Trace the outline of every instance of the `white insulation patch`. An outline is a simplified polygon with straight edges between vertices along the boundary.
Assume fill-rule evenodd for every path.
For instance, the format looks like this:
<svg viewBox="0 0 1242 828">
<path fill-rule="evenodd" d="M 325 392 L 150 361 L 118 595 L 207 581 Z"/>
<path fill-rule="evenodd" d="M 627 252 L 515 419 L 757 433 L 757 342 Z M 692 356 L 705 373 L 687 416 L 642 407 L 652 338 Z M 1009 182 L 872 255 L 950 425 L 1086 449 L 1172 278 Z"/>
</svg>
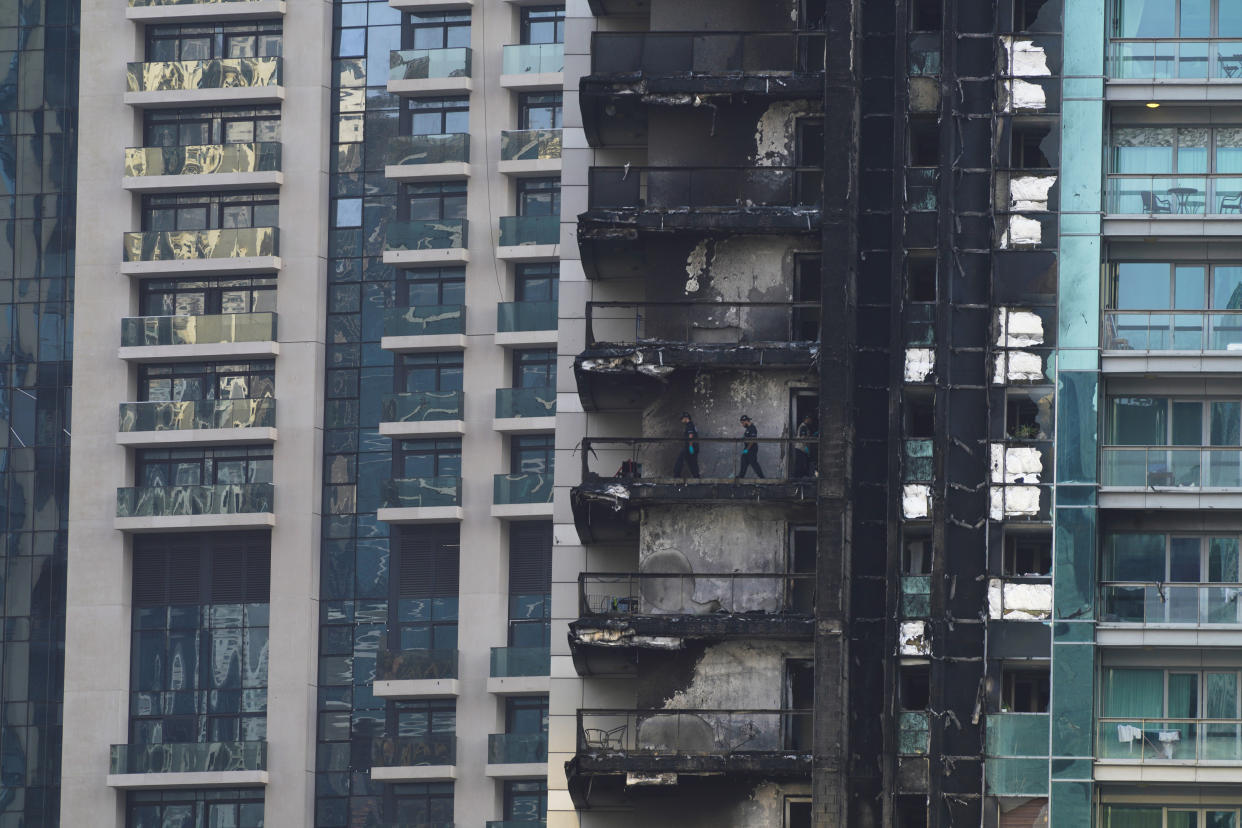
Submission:
<svg viewBox="0 0 1242 828">
<path fill-rule="evenodd" d="M 901 624 L 899 632 L 899 651 L 901 655 L 930 655 L 930 643 L 927 637 L 925 621 L 906 621 Z"/>
<path fill-rule="evenodd" d="M 1049 191 L 1058 179 L 1054 176 L 1023 176 L 1010 179 L 1010 210 L 1018 212 L 1029 211 L 1046 211 L 1048 206 Z"/>
<path fill-rule="evenodd" d="M 1045 91 L 1040 85 L 1019 79 L 1013 79 L 1005 82 L 1008 95 L 1006 111 L 1044 111 L 1047 105 Z"/>
<path fill-rule="evenodd" d="M 992 486 L 990 490 L 990 504 L 989 515 L 991 520 L 1002 520 L 1008 517 L 1037 515 L 1039 511 L 1040 489 L 1036 486 L 1012 485 L 1008 486 Z"/>
<path fill-rule="evenodd" d="M 1042 471 L 1042 460 L 1038 449 L 1031 447 L 1013 447 L 1006 449 L 1005 444 L 993 443 L 990 448 L 991 483 L 1011 484 L 1015 483 L 1032 485 L 1039 484 Z"/>
<path fill-rule="evenodd" d="M 1007 55 L 1008 61 L 1009 74 L 1016 77 L 1050 76 L 1052 74 L 1047 62 L 1047 57 L 1043 48 L 1038 46 L 1031 40 L 1023 40 L 1010 37 L 1001 37 L 1002 43 Z"/>
<path fill-rule="evenodd" d="M 904 377 L 904 382 L 923 382 L 934 368 L 935 355 L 933 349 L 911 348 L 905 352 Z"/>
<path fill-rule="evenodd" d="M 1024 348 L 1042 344 L 1044 340 L 1043 319 L 1035 313 L 1004 308 L 998 308 L 997 313 L 997 325 L 998 335 L 996 346 L 1006 348 Z"/>
<path fill-rule="evenodd" d="M 926 518 L 930 512 L 930 486 L 921 484 L 912 484 L 903 486 L 902 501 L 903 517 L 909 519 Z"/>
<path fill-rule="evenodd" d="M 991 579 L 989 582 L 988 595 L 989 617 L 993 619 L 1024 620 L 1042 620 L 1051 617 L 1053 592 L 1051 584 L 1008 583 L 1001 579 Z"/>
<path fill-rule="evenodd" d="M 1009 382 L 1022 381 L 1040 381 L 1044 379 L 1044 374 L 1041 355 L 1023 351 L 1011 351 L 996 354 L 995 361 L 994 384 L 1003 385 Z"/>
<path fill-rule="evenodd" d="M 1009 216 L 1007 226 L 1000 240 L 1000 248 L 1004 248 L 1035 246 L 1042 242 L 1042 224 L 1037 220 L 1015 214 Z"/>
</svg>

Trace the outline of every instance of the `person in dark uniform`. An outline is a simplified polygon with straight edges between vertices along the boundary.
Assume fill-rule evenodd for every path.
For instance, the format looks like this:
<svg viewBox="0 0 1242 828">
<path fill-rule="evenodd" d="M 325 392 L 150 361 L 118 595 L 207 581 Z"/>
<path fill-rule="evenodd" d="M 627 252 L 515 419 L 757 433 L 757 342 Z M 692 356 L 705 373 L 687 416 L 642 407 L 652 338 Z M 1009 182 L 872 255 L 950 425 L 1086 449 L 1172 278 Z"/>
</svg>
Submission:
<svg viewBox="0 0 1242 828">
<path fill-rule="evenodd" d="M 805 440 L 817 436 L 813 415 L 808 413 L 803 417 L 796 430 L 796 437 L 801 439 L 794 444 L 793 461 L 794 478 L 806 478 L 813 477 L 816 465 L 815 458 L 815 446 Z"/>
<path fill-rule="evenodd" d="M 689 412 L 682 412 L 681 419 L 684 429 L 684 445 L 676 460 L 673 472 L 673 476 L 678 478 L 683 477 L 683 468 L 688 469 L 691 477 L 697 478 L 701 476 L 698 463 L 699 446 L 697 442 L 697 431 Z"/>
<path fill-rule="evenodd" d="M 740 471 L 738 475 L 739 479 L 745 477 L 748 468 L 753 468 L 758 478 L 764 478 L 764 474 L 758 461 L 758 442 L 745 442 L 742 446 Z M 743 438 L 753 438 L 758 436 L 757 428 L 748 415 L 742 415 L 739 420 L 744 428 Z"/>
</svg>

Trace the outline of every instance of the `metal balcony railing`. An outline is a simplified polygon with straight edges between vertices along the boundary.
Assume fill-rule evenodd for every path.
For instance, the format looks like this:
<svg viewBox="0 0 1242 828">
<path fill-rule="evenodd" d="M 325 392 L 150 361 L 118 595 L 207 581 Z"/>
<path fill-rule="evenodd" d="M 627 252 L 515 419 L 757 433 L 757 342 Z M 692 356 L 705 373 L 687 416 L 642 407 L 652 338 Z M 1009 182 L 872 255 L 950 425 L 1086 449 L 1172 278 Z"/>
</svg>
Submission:
<svg viewBox="0 0 1242 828">
<path fill-rule="evenodd" d="M 277 142 L 258 142 L 229 144 L 164 147 L 141 147 L 127 148 L 125 152 L 125 175 L 129 177 L 176 175 L 201 175 L 279 171 L 281 167 L 281 144 Z"/>
<path fill-rule="evenodd" d="M 279 254 L 278 229 L 274 227 L 255 227 L 207 230 L 143 231 L 125 233 L 123 238 L 124 262 L 146 261 L 191 260 L 275 256 Z"/>
<path fill-rule="evenodd" d="M 253 399 L 197 400 L 132 402 L 120 404 L 118 430 L 122 432 L 146 432 L 184 430 L 275 427 L 275 400 L 269 397 Z"/>
<path fill-rule="evenodd" d="M 422 649 L 396 650 L 381 644 L 376 657 L 376 681 L 400 681 L 450 679 L 458 677 L 458 651 L 454 649 Z"/>
<path fill-rule="evenodd" d="M 1137 351 L 1177 351 L 1197 353 L 1216 351 L 1232 351 L 1242 353 L 1242 311 L 1182 311 L 1160 310 L 1156 311 L 1108 311 L 1104 313 L 1103 344 L 1104 350 Z"/>
<path fill-rule="evenodd" d="M 1242 447 L 1184 447 L 1168 446 L 1152 447 L 1106 446 L 1101 449 L 1102 460 L 1101 483 L 1103 487 L 1140 488 L 1231 489 L 1242 488 Z"/>
<path fill-rule="evenodd" d="M 1221 175 L 1205 176 L 1165 174 L 1161 175 L 1109 175 L 1106 182 L 1106 213 L 1114 215 L 1138 215 L 1180 217 L 1215 215 L 1235 215 L 1242 219 L 1242 175 Z"/>
<path fill-rule="evenodd" d="M 800 341 L 819 341 L 820 302 L 587 302 L 586 325 L 588 347 L 604 344 L 681 343 L 700 345 L 746 345 Z"/>
<path fill-rule="evenodd" d="M 381 493 L 381 508 L 407 508 L 461 506 L 461 477 L 442 477 L 395 478 L 384 482 Z"/>
<path fill-rule="evenodd" d="M 123 347 L 190 345 L 275 341 L 276 336 L 276 313 L 251 313 L 192 316 L 153 316 L 123 318 L 121 343 Z"/>
<path fill-rule="evenodd" d="M 381 400 L 381 422 L 389 423 L 458 420 L 463 419 L 463 391 L 441 391 L 439 392 L 406 392 L 382 395 Z"/>
<path fill-rule="evenodd" d="M 1242 79 L 1242 40 L 1171 40 L 1114 40 L 1109 43 L 1108 72 L 1111 79 L 1142 80 L 1207 80 Z"/>
<path fill-rule="evenodd" d="M 823 171 L 818 168 L 762 167 L 659 167 L 591 167 L 588 176 L 588 209 L 638 208 L 662 210 L 693 208 L 817 207 L 821 203 Z"/>
<path fill-rule="evenodd" d="M 553 160 L 562 158 L 562 129 L 530 129 L 528 130 L 506 130 L 501 132 L 500 160 L 505 161 L 536 160 Z"/>
<path fill-rule="evenodd" d="M 620 74 L 643 73 L 659 75 L 686 75 L 790 74 L 819 72 L 823 70 L 823 56 L 826 39 L 822 32 L 790 32 L 595 32 L 592 36 L 592 74 Z"/>
<path fill-rule="evenodd" d="M 273 485 L 269 483 L 244 483 L 242 484 L 193 485 L 117 488 L 117 518 L 263 513 L 273 511 Z"/>
<path fill-rule="evenodd" d="M 810 753 L 812 710 L 800 710 L 610 709 L 580 709 L 577 714 L 577 749 L 579 753 L 601 751 L 616 753 L 698 756 L 710 755 Z"/>
<path fill-rule="evenodd" d="M 127 91 L 132 92 L 177 91 L 274 86 L 282 84 L 282 62 L 280 57 L 239 57 L 198 60 L 129 63 L 127 67 Z"/>
<path fill-rule="evenodd" d="M 140 745 L 119 744 L 110 746 L 110 774 L 191 773 L 244 771 L 261 771 L 267 769 L 267 743 L 263 741 L 218 741 L 194 743 L 167 743 Z"/>
<path fill-rule="evenodd" d="M 739 473 L 743 446 L 755 444 L 759 463 L 768 479 L 799 479 L 813 477 L 814 467 L 801 467 L 801 460 L 795 453 L 817 457 L 819 438 L 733 438 L 699 437 L 695 441 L 698 446 L 695 452 L 702 477 L 715 479 L 734 478 Z M 581 443 L 583 481 L 593 479 L 592 460 L 596 461 L 607 476 L 615 468 L 617 480 L 683 480 L 672 476 L 676 458 L 686 443 L 683 438 L 584 438 Z"/>
<path fill-rule="evenodd" d="M 647 615 L 726 613 L 784 613 L 808 615 L 814 612 L 815 575 L 799 573 L 601 573 L 583 572 L 578 577 L 579 611 L 582 616 L 604 616 L 621 617 Z"/>
<path fill-rule="evenodd" d="M 1223 625 L 1235 626 L 1242 625 L 1242 583 L 1130 582 L 1105 582 L 1100 585 L 1100 622 L 1145 625 L 1193 625 L 1200 626 Z"/>
<path fill-rule="evenodd" d="M 1097 724 L 1096 759 L 1101 760 L 1132 762 L 1137 764 L 1172 763 L 1242 763 L 1242 719 L 1205 719 L 1098 717 Z"/>
<path fill-rule="evenodd" d="M 472 52 L 470 48 L 394 50 L 390 52 L 389 80 L 413 80 L 443 78 L 471 77 Z"/>
</svg>

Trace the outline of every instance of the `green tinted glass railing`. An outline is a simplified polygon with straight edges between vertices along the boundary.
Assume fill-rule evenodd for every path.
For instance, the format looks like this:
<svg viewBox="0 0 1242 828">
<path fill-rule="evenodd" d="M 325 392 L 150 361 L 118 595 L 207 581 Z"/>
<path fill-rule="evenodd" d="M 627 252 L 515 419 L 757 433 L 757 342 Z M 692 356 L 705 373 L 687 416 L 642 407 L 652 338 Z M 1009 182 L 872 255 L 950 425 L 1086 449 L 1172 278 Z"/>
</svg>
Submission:
<svg viewBox="0 0 1242 828">
<path fill-rule="evenodd" d="M 1202 176 L 1183 176 L 1167 174 L 1158 176 L 1110 175 L 1106 181 L 1106 213 L 1117 215 L 1136 215 L 1182 217 L 1188 216 L 1225 215 L 1242 217 L 1242 175 Z"/>
<path fill-rule="evenodd" d="M 424 477 L 418 478 L 390 479 L 382 485 L 381 508 L 408 508 L 454 506 L 461 506 L 461 479 L 457 477 Z"/>
<path fill-rule="evenodd" d="M 927 713 L 923 711 L 903 711 L 898 714 L 898 746 L 900 754 L 911 755 L 922 755 L 927 753 L 929 740 L 929 718 Z"/>
<path fill-rule="evenodd" d="M 1242 80 L 1242 41 L 1200 40 L 1177 39 L 1173 40 L 1128 40 L 1111 42 L 1109 49 L 1108 69 L 1110 77 L 1117 79 L 1152 80 L 1179 79 L 1183 80 L 1230 79 Z"/>
<path fill-rule="evenodd" d="M 453 334 L 464 334 L 465 305 L 425 305 L 411 308 L 394 308 L 386 311 L 383 320 L 383 337 Z"/>
<path fill-rule="evenodd" d="M 458 678 L 458 650 L 441 649 L 390 650 L 382 646 L 377 652 L 376 667 L 376 680 L 387 681 L 429 680 Z"/>
<path fill-rule="evenodd" d="M 120 404 L 119 431 L 130 432 L 269 427 L 275 427 L 275 400 L 270 398 L 254 399 L 159 401 L 124 403 Z"/>
<path fill-rule="evenodd" d="M 142 745 L 112 744 L 110 754 L 110 774 L 257 771 L 267 770 L 267 743 L 262 741 L 235 741 L 229 742 L 174 743 Z"/>
<path fill-rule="evenodd" d="M 988 756 L 1035 757 L 1048 755 L 1049 741 L 1049 713 L 992 713 L 987 716 L 986 725 L 986 752 Z"/>
<path fill-rule="evenodd" d="M 530 160 L 547 160 L 560 159 L 562 155 L 562 129 L 533 129 L 531 130 L 510 130 L 501 132 L 500 160 L 505 161 Z"/>
<path fill-rule="evenodd" d="M 172 516 L 213 515 L 272 512 L 273 486 L 269 483 L 245 483 L 243 484 L 195 485 L 117 488 L 117 518 Z"/>
<path fill-rule="evenodd" d="M 471 77 L 472 50 L 468 48 L 451 48 L 447 49 L 429 49 L 395 50 L 390 52 L 389 80 L 410 80 L 467 77 Z"/>
<path fill-rule="evenodd" d="M 1178 351 L 1197 352 L 1226 351 L 1235 352 L 1242 351 L 1242 314 L 1237 311 L 1216 312 L 1159 310 L 1155 311 L 1111 311 L 1104 314 L 1103 345 L 1106 350 L 1127 351 Z"/>
<path fill-rule="evenodd" d="M 273 227 L 257 227 L 207 230 L 147 231 L 124 233 L 124 262 L 146 261 L 188 260 L 275 256 L 279 254 L 278 229 Z"/>
<path fill-rule="evenodd" d="M 253 313 L 194 316 L 165 316 L 131 317 L 122 320 L 122 347 L 210 344 L 273 341 L 276 337 L 276 313 Z"/>
<path fill-rule="evenodd" d="M 543 417 L 555 416 L 556 411 L 556 389 L 552 386 L 528 388 L 504 388 L 496 389 L 496 400 L 495 417 L 500 418 Z"/>
<path fill-rule="evenodd" d="M 1130 447 L 1106 446 L 1101 449 L 1101 484 L 1107 487 L 1174 489 L 1242 489 L 1242 448 L 1168 447 Z"/>
<path fill-rule="evenodd" d="M 468 246 L 468 225 L 466 219 L 445 219 L 430 221 L 391 222 L 386 226 L 385 249 L 392 251 L 410 250 L 460 249 Z"/>
<path fill-rule="evenodd" d="M 1097 721 L 1096 760 L 1121 760 L 1145 764 L 1160 763 L 1215 762 L 1242 763 L 1242 719 L 1155 719 L 1100 717 Z"/>
<path fill-rule="evenodd" d="M 129 92 L 179 91 L 231 88 L 251 88 L 280 85 L 282 64 L 280 57 L 242 57 L 201 60 L 128 63 L 127 88 Z"/>
<path fill-rule="evenodd" d="M 1242 583 L 1228 582 L 1205 583 L 1165 582 L 1113 582 L 1100 585 L 1100 598 L 1099 620 L 1108 623 L 1131 624 L 1221 625 L 1234 626 L 1242 625 Z"/>
<path fill-rule="evenodd" d="M 539 648 L 493 647 L 491 651 L 491 665 L 490 676 L 496 678 L 511 677 L 549 676 L 550 672 L 550 651 L 548 647 Z"/>
<path fill-rule="evenodd" d="M 517 474 L 498 474 L 494 476 L 494 504 L 499 505 L 532 504 L 551 504 L 553 499 L 553 474 L 528 472 Z"/>
<path fill-rule="evenodd" d="M 488 738 L 488 764 L 538 763 L 547 762 L 547 752 L 548 738 L 546 733 L 533 733 L 529 734 L 490 734 Z"/>
<path fill-rule="evenodd" d="M 933 450 L 932 439 L 911 439 L 904 442 L 905 452 L 904 475 L 905 482 L 931 481 L 933 472 Z"/>
<path fill-rule="evenodd" d="M 518 302 L 498 303 L 497 308 L 497 332 L 555 331 L 558 327 L 558 303 L 554 301 L 548 302 Z"/>
<path fill-rule="evenodd" d="M 456 735 L 451 733 L 429 733 L 421 736 L 378 739 L 373 740 L 371 744 L 371 767 L 395 767 L 445 765 L 455 764 L 456 756 Z"/>
<path fill-rule="evenodd" d="M 562 72 L 564 63 L 564 46 L 558 42 L 548 44 L 504 45 L 502 63 L 502 74 L 553 73 Z"/>
<path fill-rule="evenodd" d="M 901 578 L 901 610 L 903 618 L 927 618 L 930 614 L 931 577 L 927 575 L 908 575 Z"/>
<path fill-rule="evenodd" d="M 499 218 L 500 234 L 499 246 L 544 245 L 558 244 L 560 236 L 560 216 L 511 216 Z"/>
<path fill-rule="evenodd" d="M 383 395 L 381 399 L 381 421 L 390 423 L 459 420 L 463 417 L 463 395 L 461 391 L 446 391 L 442 392 L 407 392 Z"/>
<path fill-rule="evenodd" d="M 414 165 L 459 162 L 469 163 L 470 157 L 470 146 L 469 135 L 464 133 L 397 136 L 387 140 L 385 161 L 386 165 Z"/>
<path fill-rule="evenodd" d="M 125 175 L 131 177 L 265 172 L 281 170 L 281 144 L 273 142 L 191 146 L 127 148 L 125 156 Z"/>
</svg>

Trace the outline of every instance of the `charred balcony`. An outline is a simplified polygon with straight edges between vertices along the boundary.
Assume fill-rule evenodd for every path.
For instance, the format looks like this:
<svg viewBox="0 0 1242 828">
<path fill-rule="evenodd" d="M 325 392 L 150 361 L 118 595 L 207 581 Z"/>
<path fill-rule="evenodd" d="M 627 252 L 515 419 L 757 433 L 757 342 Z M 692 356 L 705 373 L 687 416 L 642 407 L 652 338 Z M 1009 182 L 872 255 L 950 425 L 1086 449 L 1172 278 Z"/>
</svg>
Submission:
<svg viewBox="0 0 1242 828">
<path fill-rule="evenodd" d="M 566 764 L 569 791 L 577 808 L 606 807 L 640 795 L 705 795 L 751 781 L 809 778 L 812 762 L 812 710 L 711 710 L 691 709 L 595 710 L 583 709 L 578 711 L 576 755 Z"/>
<path fill-rule="evenodd" d="M 795 31 L 757 32 L 662 31 L 658 32 L 593 32 L 591 74 L 580 81 L 579 97 L 586 137 L 592 146 L 642 145 L 648 142 L 648 107 L 707 106 L 723 108 L 750 101 L 763 102 L 794 99 L 817 99 L 822 96 L 826 37 L 823 32 Z"/>
<path fill-rule="evenodd" d="M 691 472 L 687 467 L 678 468 L 678 458 L 686 444 L 683 438 L 584 438 L 581 443 L 582 482 L 571 490 L 571 503 L 577 531 L 585 543 L 636 538 L 643 507 L 653 505 L 756 504 L 784 506 L 812 517 L 814 513 L 819 438 L 756 437 L 746 438 L 699 437 L 695 441 L 695 457 L 700 477 L 679 477 L 673 475 Z M 750 444 L 765 477 L 739 477 L 743 447 Z M 617 469 L 611 476 L 601 476 L 597 469 Z"/>
<path fill-rule="evenodd" d="M 587 347 L 573 363 L 580 397 L 586 411 L 641 408 L 653 401 L 669 383 L 676 383 L 678 372 L 761 368 L 810 369 L 818 353 L 820 302 L 677 302 L 588 302 L 586 312 Z"/>
</svg>

